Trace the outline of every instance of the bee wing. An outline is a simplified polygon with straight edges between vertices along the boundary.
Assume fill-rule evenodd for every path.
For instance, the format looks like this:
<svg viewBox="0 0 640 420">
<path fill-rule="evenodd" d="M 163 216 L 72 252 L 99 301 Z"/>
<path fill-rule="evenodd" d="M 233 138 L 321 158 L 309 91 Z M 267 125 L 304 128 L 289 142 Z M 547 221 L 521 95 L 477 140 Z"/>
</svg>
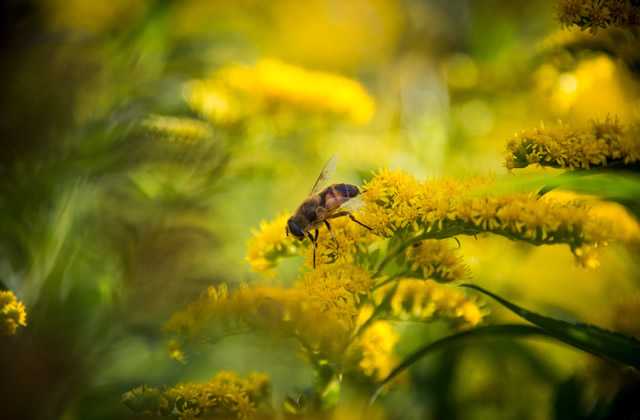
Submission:
<svg viewBox="0 0 640 420">
<path fill-rule="evenodd" d="M 335 154 L 329 158 L 326 164 L 325 164 L 316 181 L 312 188 L 310 195 L 313 195 L 319 192 L 326 183 L 332 176 L 336 168 L 336 164 L 337 160 Z"/>
<path fill-rule="evenodd" d="M 357 196 L 352 198 L 343 203 L 336 211 L 343 211 L 354 212 L 358 210 L 364 206 L 364 201 L 363 201 L 361 196 L 359 195 Z"/>
</svg>

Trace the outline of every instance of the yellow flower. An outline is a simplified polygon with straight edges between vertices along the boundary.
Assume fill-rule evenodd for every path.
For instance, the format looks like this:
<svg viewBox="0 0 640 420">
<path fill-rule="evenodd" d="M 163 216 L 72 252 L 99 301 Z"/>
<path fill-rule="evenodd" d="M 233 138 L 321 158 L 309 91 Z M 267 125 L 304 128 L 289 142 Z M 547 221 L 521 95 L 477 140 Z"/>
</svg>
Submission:
<svg viewBox="0 0 640 420">
<path fill-rule="evenodd" d="M 384 379 L 396 365 L 397 361 L 393 354 L 394 347 L 399 340 L 399 335 L 394 329 L 391 323 L 383 320 L 379 320 L 374 322 L 360 335 L 355 343 L 350 347 L 349 351 L 351 357 L 357 359 L 357 366 L 364 375 L 370 377 L 376 381 Z"/>
<path fill-rule="evenodd" d="M 411 225 L 419 217 L 419 202 L 421 198 L 421 193 L 420 183 L 410 175 L 401 171 L 391 171 L 387 169 L 382 169 L 363 187 L 364 192 L 362 196 L 365 204 L 362 210 L 362 222 L 373 228 L 376 233 L 385 236 L 390 236 L 393 232 Z"/>
<path fill-rule="evenodd" d="M 210 126 L 205 122 L 196 119 L 183 117 L 176 117 L 156 115 L 151 115 L 143 121 L 143 126 L 151 131 L 166 136 L 169 140 L 187 144 L 191 144 L 203 140 L 208 139 L 212 137 L 212 131 Z"/>
<path fill-rule="evenodd" d="M 346 264 L 335 264 L 331 265 L 322 265 L 304 274 L 298 286 L 324 316 L 330 317 L 343 324 L 345 331 L 351 331 L 355 325 L 358 314 L 357 305 L 359 301 L 359 295 L 368 293 L 373 284 L 370 274 L 365 270 L 354 265 Z"/>
<path fill-rule="evenodd" d="M 364 253 L 369 245 L 378 239 L 378 237 L 366 229 L 350 220 L 347 216 L 341 218 L 331 219 L 331 233 L 327 231 L 323 228 L 320 232 L 317 244 L 316 257 L 318 266 L 335 263 L 354 263 L 358 255 Z M 306 254 L 306 262 L 308 267 L 312 267 L 313 253 L 312 247 L 308 247 Z M 356 217 L 361 216 L 357 212 Z"/>
<path fill-rule="evenodd" d="M 278 259 L 284 257 L 294 255 L 297 249 L 298 244 L 292 236 L 287 237 L 285 231 L 287 220 L 291 216 L 287 214 L 283 214 L 270 222 L 265 221 L 261 222 L 258 230 L 254 230 L 248 245 L 248 249 L 246 259 L 254 271 L 269 274 L 273 274 L 272 270 L 275 266 Z"/>
<path fill-rule="evenodd" d="M 494 181 L 491 177 L 479 177 L 458 181 L 450 179 L 419 181 L 405 172 L 382 170 L 365 184 L 362 196 L 364 205 L 356 214 L 359 220 L 373 228 L 373 234 L 347 219 L 334 221 L 333 237 L 324 230 L 318 242 L 317 254 L 318 266 L 336 264 L 360 264 L 369 268 L 374 259 L 370 259 L 372 250 L 380 248 L 380 238 L 395 236 L 403 241 L 411 239 L 417 243 L 424 240 L 450 238 L 459 235 L 474 235 L 487 232 L 536 245 L 565 243 L 575 252 L 588 246 L 594 248 L 604 246 L 610 240 L 629 240 L 628 232 L 612 218 L 601 217 L 581 200 L 555 200 L 551 194 L 540 198 L 536 194 L 518 193 L 496 195 L 491 192 Z M 247 259 L 255 270 L 267 271 L 274 267 L 278 258 L 303 253 L 311 267 L 312 249 L 307 242 L 297 242 L 285 237 L 282 231 L 287 216 L 281 216 L 272 222 L 263 222 L 250 242 Z M 404 253 L 414 274 L 421 267 L 422 274 L 441 281 L 458 279 L 464 276 L 464 266 L 451 255 L 440 254 L 430 247 L 420 254 L 420 248 L 410 248 Z M 578 258 L 589 266 L 593 266 L 593 262 Z M 429 265 L 438 263 L 444 271 Z M 450 265 L 449 271 L 443 269 L 445 263 Z M 429 263 L 430 258 L 440 258 Z"/>
<path fill-rule="evenodd" d="M 181 344 L 178 340 L 172 339 L 167 344 L 168 351 L 169 357 L 180 363 L 186 363 L 186 356 L 182 348 Z"/>
<path fill-rule="evenodd" d="M 449 282 L 462 279 L 467 273 L 467 268 L 464 264 L 461 257 L 457 254 L 453 248 L 441 240 L 425 240 L 415 244 L 407 250 L 406 255 L 412 271 L 417 272 L 425 278 L 429 278 L 442 282 Z"/>
<path fill-rule="evenodd" d="M 233 65 L 220 69 L 208 80 L 190 82 L 185 89 L 186 100 L 193 109 L 217 123 L 232 123 L 253 115 L 281 110 L 298 111 L 319 114 L 329 114 L 345 118 L 356 124 L 364 124 L 370 121 L 375 111 L 375 103 L 359 82 L 338 75 L 304 69 L 273 59 L 261 59 L 253 66 Z"/>
<path fill-rule="evenodd" d="M 295 287 L 245 286 L 229 293 L 224 289 L 209 288 L 208 292 L 182 310 L 175 313 L 165 325 L 165 331 L 178 343 L 174 346 L 183 358 L 181 343 L 195 343 L 214 340 L 229 334 L 256 330 L 270 333 L 276 336 L 298 338 L 306 353 L 319 354 L 334 361 L 341 357 L 340 352 L 345 348 L 356 321 L 359 295 L 368 291 L 373 283 L 367 272 L 354 266 L 346 266 L 340 269 L 328 265 L 326 271 L 320 269 L 307 273 Z"/>
<path fill-rule="evenodd" d="M 200 297 L 190 304 L 183 310 L 174 313 L 164 326 L 164 330 L 179 337 L 189 339 L 202 336 L 205 332 L 206 327 L 223 324 L 221 334 L 226 333 L 229 328 L 224 322 L 226 319 L 225 317 L 231 304 L 229 297 L 229 293 L 225 284 L 216 287 L 211 285 Z M 181 345 L 177 342 L 171 345 L 171 349 L 179 349 Z"/>
<path fill-rule="evenodd" d="M 27 316 L 24 304 L 18 300 L 13 292 L 9 291 L 0 291 L 0 335 L 15 335 L 19 327 L 26 327 L 27 323 Z"/>
<path fill-rule="evenodd" d="M 222 82 L 214 79 L 208 80 L 194 80 L 186 84 L 183 91 L 183 94 L 188 105 L 195 111 L 212 122 L 221 125 L 230 125 L 237 122 L 251 111 L 245 105 L 243 106 L 239 100 L 233 97 L 231 93 L 224 87 Z"/>
<path fill-rule="evenodd" d="M 466 296 L 460 289 L 428 280 L 406 278 L 400 280 L 390 301 L 390 311 L 393 316 L 402 319 L 434 320 L 441 319 L 448 319 L 460 322 L 467 326 L 475 326 L 483 319 L 484 313 L 474 299 Z M 376 291 L 376 301 L 381 302 L 384 296 L 392 291 L 394 286 L 388 285 Z"/>
<path fill-rule="evenodd" d="M 179 384 L 166 390 L 159 390 L 155 388 L 143 386 L 133 389 L 123 395 L 123 402 L 133 411 L 162 416 L 174 416 L 182 420 L 199 418 L 222 419 L 246 419 L 255 418 L 257 412 L 256 407 L 260 402 L 266 400 L 270 392 L 269 381 L 267 375 L 254 373 L 244 379 L 231 372 L 221 371 L 208 382 L 200 384 L 196 383 L 189 383 Z"/>
<path fill-rule="evenodd" d="M 603 121 L 593 121 L 590 127 L 577 129 L 566 126 L 533 129 L 518 134 L 507 145 L 508 154 L 506 164 L 508 168 L 520 168 L 535 164 L 542 166 L 573 169 L 587 169 L 598 167 L 625 166 L 638 163 L 640 159 L 640 142 L 637 138 L 640 128 L 640 124 L 625 128 L 615 120 L 609 118 Z"/>
<path fill-rule="evenodd" d="M 620 239 L 610 221 L 591 217 L 588 207 L 578 202 L 557 202 L 548 198 L 539 199 L 535 194 L 492 195 L 488 193 L 493 182 L 491 178 L 472 178 L 461 182 L 447 179 L 419 182 L 404 172 L 383 170 L 365 185 L 364 201 L 365 205 L 361 213 L 362 220 L 370 225 L 381 235 L 390 236 L 397 233 L 404 236 L 407 232 L 421 239 L 441 239 L 463 234 L 471 235 L 487 232 L 537 245 L 560 243 L 566 243 L 574 250 L 584 245 L 604 244 L 608 239 Z"/>
</svg>

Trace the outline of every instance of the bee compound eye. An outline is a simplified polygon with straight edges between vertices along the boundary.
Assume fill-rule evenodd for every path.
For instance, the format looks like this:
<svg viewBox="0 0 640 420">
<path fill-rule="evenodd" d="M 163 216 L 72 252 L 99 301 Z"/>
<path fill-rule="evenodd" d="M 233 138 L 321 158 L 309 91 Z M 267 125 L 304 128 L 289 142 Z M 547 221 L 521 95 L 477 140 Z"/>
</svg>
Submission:
<svg viewBox="0 0 640 420">
<path fill-rule="evenodd" d="M 295 236 L 299 239 L 304 238 L 304 234 L 303 230 L 293 221 L 291 219 L 288 223 L 288 230 Z"/>
</svg>

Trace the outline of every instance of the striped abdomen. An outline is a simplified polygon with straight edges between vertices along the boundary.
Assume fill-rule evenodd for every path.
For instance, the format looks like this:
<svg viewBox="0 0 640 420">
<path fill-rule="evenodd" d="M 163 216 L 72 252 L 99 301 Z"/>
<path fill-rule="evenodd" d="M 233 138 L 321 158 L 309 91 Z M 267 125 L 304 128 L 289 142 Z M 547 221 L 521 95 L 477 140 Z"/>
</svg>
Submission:
<svg viewBox="0 0 640 420">
<path fill-rule="evenodd" d="M 327 187 L 322 191 L 318 195 L 320 199 L 319 205 L 329 211 L 335 210 L 347 201 L 359 194 L 359 189 L 354 185 L 342 183 L 344 184 L 334 184 Z"/>
</svg>

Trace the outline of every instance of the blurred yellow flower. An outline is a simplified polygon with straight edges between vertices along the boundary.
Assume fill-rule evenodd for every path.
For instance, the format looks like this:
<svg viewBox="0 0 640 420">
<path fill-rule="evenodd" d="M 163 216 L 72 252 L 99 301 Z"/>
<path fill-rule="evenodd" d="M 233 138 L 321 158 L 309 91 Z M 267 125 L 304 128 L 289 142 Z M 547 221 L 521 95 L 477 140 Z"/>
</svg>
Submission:
<svg viewBox="0 0 640 420">
<path fill-rule="evenodd" d="M 397 360 L 393 354 L 394 347 L 399 340 L 399 335 L 394 329 L 391 323 L 383 320 L 379 320 L 372 323 L 358 338 L 349 349 L 351 356 L 359 360 L 356 365 L 364 375 L 370 377 L 376 381 L 384 379 L 397 364 Z"/>
<path fill-rule="evenodd" d="M 167 344 L 167 348 L 170 358 L 178 362 L 182 363 L 186 363 L 186 356 L 182 348 L 181 344 L 178 340 L 172 339 Z"/>
<path fill-rule="evenodd" d="M 19 327 L 26 327 L 27 323 L 27 316 L 24 304 L 18 300 L 13 292 L 9 291 L 0 291 L 0 335 L 14 335 Z"/>
<path fill-rule="evenodd" d="M 535 73 L 536 95 L 544 106 L 555 116 L 582 124 L 587 124 L 594 118 L 605 119 L 614 109 L 621 122 L 628 123 L 637 121 L 637 108 L 636 98 L 630 93 L 637 89 L 637 83 L 620 61 L 604 54 L 585 57 L 581 55 L 575 56 L 575 68 L 569 68 L 565 65 L 552 64 L 553 61 L 542 64 Z M 621 43 L 622 33 L 607 33 L 598 36 L 598 41 L 591 36 L 583 34 L 589 40 L 582 40 L 576 35 L 573 40 L 569 39 L 566 49 L 570 51 L 588 49 L 599 51 L 613 49 L 629 66 L 634 62 L 637 49 L 633 43 Z M 567 51 L 556 44 L 560 49 L 558 56 L 566 57 Z"/>
<path fill-rule="evenodd" d="M 481 322 L 484 316 L 484 312 L 473 298 L 467 297 L 464 292 L 457 288 L 451 286 L 440 284 L 430 280 L 405 278 L 399 280 L 390 302 L 390 310 L 392 315 L 400 319 L 410 319 L 427 320 L 448 319 L 461 322 L 466 326 L 474 326 Z M 394 286 L 388 285 L 376 291 L 375 298 L 380 303 L 385 295 L 393 290 Z"/>
<path fill-rule="evenodd" d="M 200 297 L 190 304 L 183 310 L 174 313 L 164 326 L 164 330 L 181 338 L 192 339 L 202 334 L 205 327 L 210 326 L 216 322 L 224 324 L 227 308 L 230 304 L 229 299 L 229 295 L 226 284 L 223 284 L 217 287 L 211 285 Z M 170 345 L 170 348 L 182 352 L 177 341 Z"/>
<path fill-rule="evenodd" d="M 637 138 L 640 128 L 638 124 L 628 127 L 623 126 L 614 119 L 608 118 L 603 121 L 593 121 L 588 128 L 575 128 L 568 126 L 561 126 L 550 128 L 539 128 L 522 132 L 516 135 L 507 145 L 507 153 L 506 164 L 509 169 L 520 168 L 535 164 L 542 166 L 573 169 L 587 169 L 599 167 L 623 166 L 635 164 L 640 160 L 640 142 Z"/>
<path fill-rule="evenodd" d="M 292 0 L 278 0 L 273 2 L 273 20 L 270 20 L 266 40 L 271 50 L 299 62 L 333 68 L 360 68 L 369 63 L 387 62 L 392 56 L 402 28 L 404 19 L 401 4 L 394 0 L 352 0 L 344 2 L 337 2 L 321 0 L 310 0 L 303 2 Z"/>
<path fill-rule="evenodd" d="M 123 403 L 136 412 L 167 417 L 176 417 L 181 420 L 200 418 L 221 419 L 247 419 L 254 418 L 257 412 L 256 408 L 259 403 L 266 400 L 270 393 L 270 385 L 268 377 L 264 374 L 252 373 L 245 380 L 232 372 L 221 371 L 212 378 L 209 382 L 200 384 L 194 383 L 179 384 L 166 390 L 162 390 L 145 386 L 138 387 L 122 395 Z"/>
<path fill-rule="evenodd" d="M 259 330 L 278 336 L 297 338 L 308 356 L 310 352 L 335 360 L 346 346 L 357 317 L 358 295 L 367 291 L 372 283 L 367 272 L 352 266 L 341 269 L 319 270 L 307 273 L 295 287 L 253 286 L 243 286 L 228 294 L 225 287 L 222 293 L 212 287 L 197 300 L 187 306 L 184 310 L 174 313 L 163 329 L 177 342 L 173 348 L 183 358 L 181 342 L 195 343 L 214 340 L 229 334 Z"/>
<path fill-rule="evenodd" d="M 177 117 L 158 115 L 151 115 L 142 122 L 143 126 L 152 132 L 167 138 L 171 141 L 174 141 L 189 144 L 211 138 L 213 133 L 210 126 L 206 122 L 191 118 L 183 117 Z"/>
<path fill-rule="evenodd" d="M 375 111 L 375 102 L 359 82 L 339 75 L 309 70 L 272 59 L 261 59 L 254 66 L 234 65 L 219 69 L 209 80 L 198 80 L 188 83 L 185 88 L 185 98 L 193 109 L 218 124 L 234 123 L 252 115 L 283 110 L 305 112 L 313 114 L 328 114 L 344 118 L 356 124 L 365 124 L 370 121 Z"/>
</svg>

